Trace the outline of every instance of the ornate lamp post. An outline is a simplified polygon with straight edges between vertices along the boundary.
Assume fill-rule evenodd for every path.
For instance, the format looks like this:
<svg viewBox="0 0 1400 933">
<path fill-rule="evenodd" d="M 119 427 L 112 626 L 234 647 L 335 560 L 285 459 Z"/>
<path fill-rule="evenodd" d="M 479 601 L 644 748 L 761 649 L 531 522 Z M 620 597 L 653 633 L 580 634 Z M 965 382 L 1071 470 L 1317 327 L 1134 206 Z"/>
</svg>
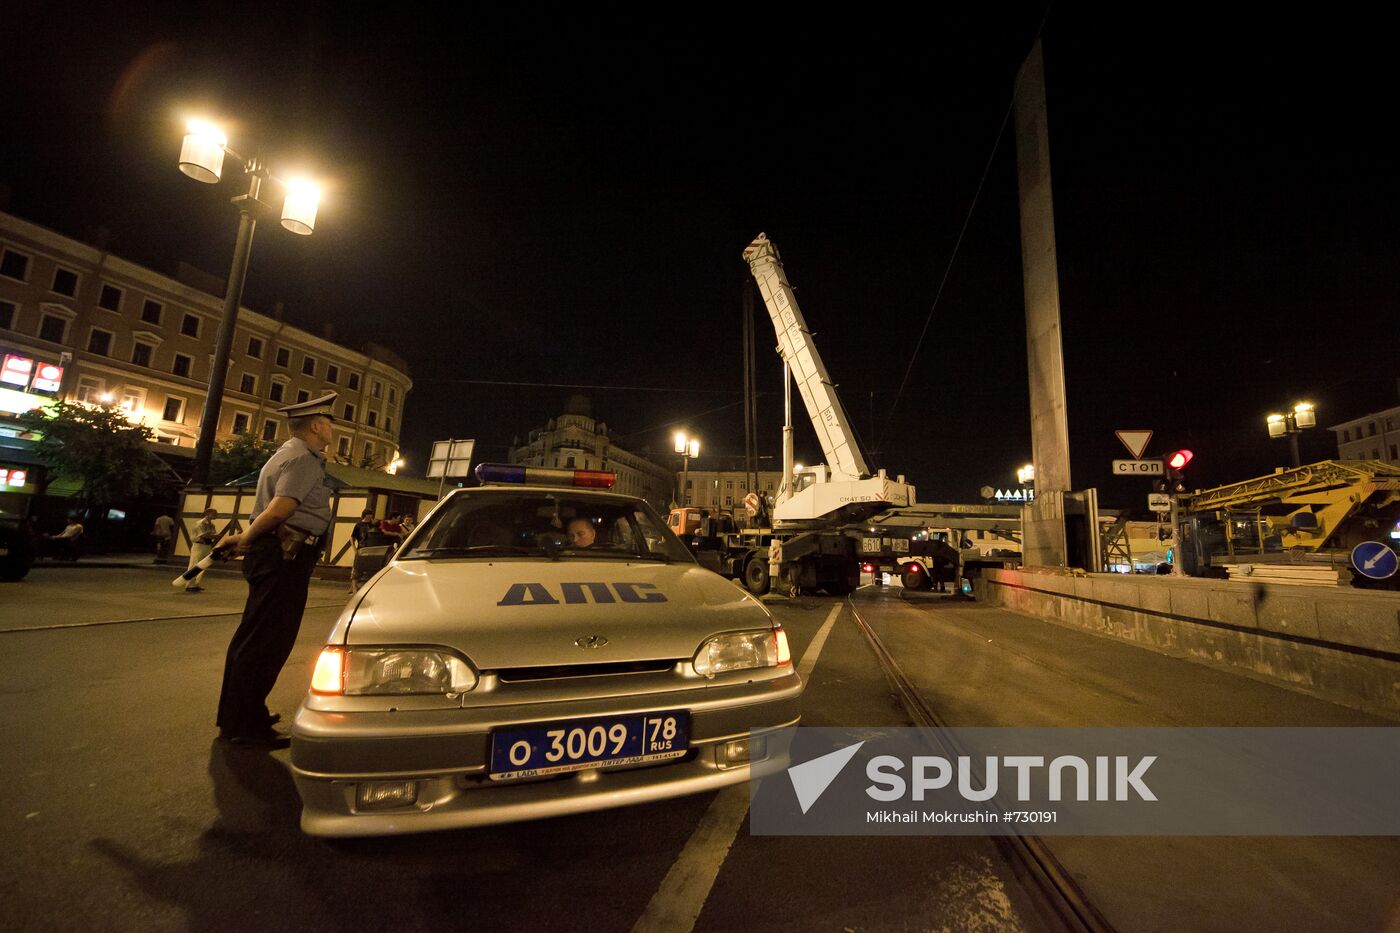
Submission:
<svg viewBox="0 0 1400 933">
<path fill-rule="evenodd" d="M 698 457 L 700 446 L 698 438 L 688 437 L 684 431 L 678 431 L 674 436 L 674 451 L 682 456 L 683 462 L 683 473 L 680 487 L 679 504 L 688 505 L 686 490 L 688 486 L 688 462 L 693 457 Z"/>
<path fill-rule="evenodd" d="M 1298 435 L 1303 430 L 1316 426 L 1316 415 L 1314 406 L 1307 402 L 1301 402 L 1295 405 L 1292 412 L 1284 414 L 1274 413 L 1266 417 L 1266 424 L 1270 438 L 1289 437 L 1292 465 L 1295 469 L 1301 465 Z"/>
<path fill-rule="evenodd" d="M 313 233 L 319 200 L 319 191 L 315 185 L 303 180 L 277 178 L 268 171 L 261 159 L 241 156 L 227 145 L 227 137 L 213 124 L 202 121 L 190 121 L 180 152 L 179 168 L 182 173 L 202 183 L 217 184 L 221 178 L 225 153 L 243 164 L 243 173 L 249 180 L 248 193 L 231 199 L 240 211 L 240 223 L 217 336 L 213 366 L 199 430 L 191 483 L 197 485 L 206 484 L 226 380 L 229 358 L 257 220 L 271 212 L 272 206 L 261 198 L 264 180 L 280 185 L 285 191 L 281 215 L 281 225 L 299 236 Z"/>
</svg>

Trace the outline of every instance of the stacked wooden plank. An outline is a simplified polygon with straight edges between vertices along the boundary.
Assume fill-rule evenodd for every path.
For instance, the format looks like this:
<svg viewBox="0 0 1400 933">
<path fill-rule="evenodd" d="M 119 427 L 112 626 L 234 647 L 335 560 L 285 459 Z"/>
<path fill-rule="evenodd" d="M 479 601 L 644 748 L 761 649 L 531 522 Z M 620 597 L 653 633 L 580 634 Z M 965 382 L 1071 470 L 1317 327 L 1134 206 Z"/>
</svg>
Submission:
<svg viewBox="0 0 1400 933">
<path fill-rule="evenodd" d="M 1337 586 L 1341 583 L 1339 571 L 1334 566 L 1310 564 L 1258 564 L 1241 563 L 1225 565 L 1230 580 L 1286 585 Z"/>
</svg>

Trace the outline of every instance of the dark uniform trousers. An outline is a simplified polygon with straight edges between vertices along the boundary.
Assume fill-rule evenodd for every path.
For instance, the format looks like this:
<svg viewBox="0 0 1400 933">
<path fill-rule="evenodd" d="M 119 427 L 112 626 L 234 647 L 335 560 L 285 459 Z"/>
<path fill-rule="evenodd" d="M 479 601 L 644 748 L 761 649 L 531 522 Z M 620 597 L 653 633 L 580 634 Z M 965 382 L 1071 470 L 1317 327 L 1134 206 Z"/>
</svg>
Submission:
<svg viewBox="0 0 1400 933">
<path fill-rule="evenodd" d="M 294 560 L 283 560 L 280 539 L 271 533 L 256 540 L 244 558 L 243 572 L 250 589 L 241 622 L 228 647 L 216 723 L 225 735 L 253 735 L 267 729 L 269 714 L 265 702 L 294 646 L 308 595 L 309 581 L 321 547 L 304 545 Z"/>
</svg>

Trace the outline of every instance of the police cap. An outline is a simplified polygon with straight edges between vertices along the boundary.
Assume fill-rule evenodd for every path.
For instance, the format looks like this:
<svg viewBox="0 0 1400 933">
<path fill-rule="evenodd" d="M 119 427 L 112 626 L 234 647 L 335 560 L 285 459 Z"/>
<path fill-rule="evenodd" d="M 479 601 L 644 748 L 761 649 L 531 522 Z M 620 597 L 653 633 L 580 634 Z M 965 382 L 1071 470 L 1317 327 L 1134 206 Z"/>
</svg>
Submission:
<svg viewBox="0 0 1400 933">
<path fill-rule="evenodd" d="M 278 412 L 284 414 L 290 419 L 302 418 L 319 415 L 335 420 L 334 408 L 338 395 L 333 392 L 322 397 L 279 408 Z"/>
</svg>

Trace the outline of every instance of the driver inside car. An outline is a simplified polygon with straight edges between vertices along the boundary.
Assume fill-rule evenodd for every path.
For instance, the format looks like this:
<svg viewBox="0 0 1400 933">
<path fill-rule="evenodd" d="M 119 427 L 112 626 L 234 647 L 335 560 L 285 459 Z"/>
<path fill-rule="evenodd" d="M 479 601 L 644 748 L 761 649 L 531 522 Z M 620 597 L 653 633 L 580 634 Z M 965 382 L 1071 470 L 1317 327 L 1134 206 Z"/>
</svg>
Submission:
<svg viewBox="0 0 1400 933">
<path fill-rule="evenodd" d="M 569 520 L 566 530 L 570 545 L 574 547 L 584 548 L 593 546 L 597 539 L 597 533 L 592 521 L 582 517 L 577 517 Z"/>
</svg>

